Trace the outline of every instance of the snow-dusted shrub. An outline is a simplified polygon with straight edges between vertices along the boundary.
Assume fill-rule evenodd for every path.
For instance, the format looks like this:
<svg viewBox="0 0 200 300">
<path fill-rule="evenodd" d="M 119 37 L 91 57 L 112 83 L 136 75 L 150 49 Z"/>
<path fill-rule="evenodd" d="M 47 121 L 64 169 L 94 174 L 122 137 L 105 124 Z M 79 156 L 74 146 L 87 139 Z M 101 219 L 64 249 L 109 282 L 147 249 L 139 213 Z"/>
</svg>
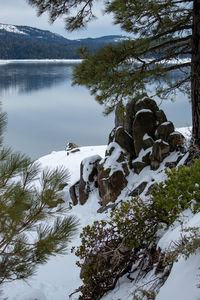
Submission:
<svg viewBox="0 0 200 300">
<path fill-rule="evenodd" d="M 186 227 L 188 228 L 183 228 L 182 233 L 181 231 L 180 239 L 172 244 L 172 245 L 167 252 L 167 257 L 174 260 L 174 261 L 178 260 L 179 255 L 180 256 L 183 256 L 186 260 L 191 254 L 195 254 L 200 247 L 200 227 Z"/>
<path fill-rule="evenodd" d="M 112 211 L 110 221 L 95 221 L 92 226 L 85 227 L 81 235 L 82 241 L 81 246 L 77 248 L 75 254 L 81 259 L 77 263 L 81 270 L 80 276 L 83 281 L 83 285 L 77 290 L 83 293 L 78 299 L 99 299 L 109 290 L 114 288 L 118 279 L 132 269 L 133 264 L 137 265 L 139 270 L 138 274 L 142 277 L 152 269 L 159 260 L 160 252 L 157 256 L 156 241 L 156 234 L 158 226 L 157 216 L 151 205 L 147 205 L 139 198 L 135 198 L 130 201 L 122 202 L 121 206 Z"/>
<path fill-rule="evenodd" d="M 156 294 L 156 291 L 150 290 L 141 289 L 137 289 L 137 291 L 136 289 L 133 295 L 133 300 L 155 300 L 157 292 Z"/>
<path fill-rule="evenodd" d="M 166 181 L 159 184 L 155 186 L 152 192 L 152 200 L 154 204 L 155 209 L 158 213 L 158 219 L 169 226 L 173 223 L 184 209 L 191 208 L 194 213 L 200 211 L 200 159 L 196 159 L 191 167 L 185 166 L 179 166 L 178 170 L 174 169 L 170 170 L 171 171 L 166 170 L 166 174 L 168 175 L 168 179 Z"/>
</svg>

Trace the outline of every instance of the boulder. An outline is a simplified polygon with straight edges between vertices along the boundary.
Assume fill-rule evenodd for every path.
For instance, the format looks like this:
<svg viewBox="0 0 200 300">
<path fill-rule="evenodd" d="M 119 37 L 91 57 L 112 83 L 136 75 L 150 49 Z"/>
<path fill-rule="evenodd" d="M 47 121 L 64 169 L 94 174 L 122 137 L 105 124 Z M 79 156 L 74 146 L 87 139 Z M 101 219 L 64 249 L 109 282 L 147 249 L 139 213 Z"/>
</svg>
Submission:
<svg viewBox="0 0 200 300">
<path fill-rule="evenodd" d="M 122 128 L 124 127 L 118 127 L 115 132 L 115 142 L 119 144 L 126 152 L 130 154 L 130 155 L 135 157 L 134 145 L 134 141 L 130 134 L 127 134 L 129 133 Z"/>
<path fill-rule="evenodd" d="M 143 141 L 142 148 L 145 150 L 153 146 L 154 140 L 151 138 L 153 137 L 151 137 L 147 134 L 146 133 L 143 137 Z"/>
<path fill-rule="evenodd" d="M 159 109 L 157 103 L 152 99 L 147 97 L 145 98 L 140 100 L 135 103 L 135 113 L 136 113 L 141 110 L 146 109 L 150 109 L 152 112 L 157 113 L 155 112 L 160 110 Z"/>
<path fill-rule="evenodd" d="M 134 149 L 134 141 L 132 137 L 124 128 L 120 126 L 121 127 L 115 128 L 111 131 L 111 132 L 109 136 L 109 141 L 108 145 L 109 145 L 113 142 L 117 143 L 126 153 L 130 158 L 131 159 L 135 158 L 136 156 Z M 112 148 L 109 148 L 109 151 L 107 148 L 106 153 L 106 155 L 111 155 L 112 153 Z"/>
<path fill-rule="evenodd" d="M 173 123 L 168 121 L 169 122 L 165 122 L 161 124 L 157 127 L 156 133 L 156 137 L 157 139 L 161 139 L 165 141 L 168 141 L 168 138 L 171 133 L 174 132 L 174 127 Z"/>
<path fill-rule="evenodd" d="M 133 119 L 135 115 L 135 99 L 131 99 L 133 100 L 130 100 L 127 104 L 125 108 L 125 119 L 124 128 L 131 136 L 132 134 L 132 129 Z"/>
<path fill-rule="evenodd" d="M 132 162 L 132 166 L 133 168 L 135 173 L 138 174 L 142 171 L 143 168 L 147 166 L 147 164 L 145 162 L 141 161 L 140 161 L 136 160 L 138 161 L 134 161 Z"/>
<path fill-rule="evenodd" d="M 122 170 L 117 170 L 110 174 L 111 173 L 111 169 L 104 169 L 102 165 L 101 165 L 99 169 L 98 176 L 98 184 L 99 194 L 102 200 L 101 203 L 104 207 L 105 206 L 110 202 L 115 202 L 118 197 L 123 189 L 126 187 L 127 183 L 127 179 Z"/>
<path fill-rule="evenodd" d="M 79 187 L 79 181 L 77 182 L 73 185 L 70 187 L 69 191 L 72 202 L 74 206 L 78 204 L 79 200 L 79 191 L 78 193 Z"/>
<path fill-rule="evenodd" d="M 142 160 L 145 164 L 146 162 L 146 165 L 150 165 L 150 158 L 152 151 L 151 147 L 150 149 L 148 147 L 147 151 L 146 150 L 143 156 L 142 155 Z M 148 150 L 149 149 L 149 152 Z"/>
<path fill-rule="evenodd" d="M 120 126 L 124 127 L 125 117 L 125 108 L 122 102 L 121 101 L 116 105 L 115 112 L 115 128 L 119 127 Z"/>
<path fill-rule="evenodd" d="M 85 204 L 88 198 L 90 193 L 96 186 L 96 189 L 98 185 L 97 181 L 98 167 L 99 163 L 102 158 L 98 155 L 95 155 L 84 159 L 81 163 L 80 172 L 79 191 L 79 201 L 81 205 Z"/>
<path fill-rule="evenodd" d="M 152 150 L 151 161 L 155 161 L 162 162 L 164 158 L 165 158 L 169 155 L 170 149 L 169 144 L 166 142 L 160 139 L 158 140 L 156 140 L 153 146 Z"/>
<path fill-rule="evenodd" d="M 67 142 L 66 149 L 64 150 L 69 151 L 73 149 L 78 148 L 78 145 L 74 144 L 76 143 L 70 142 L 68 144 Z"/>
<path fill-rule="evenodd" d="M 166 122 L 167 122 L 167 118 L 163 110 L 159 110 L 155 112 L 156 117 L 158 124 L 160 124 Z"/>
<path fill-rule="evenodd" d="M 156 119 L 154 113 L 149 109 L 144 109 L 139 111 L 138 111 L 135 116 L 133 123 L 133 132 L 134 144 L 136 156 L 138 156 L 138 155 L 140 151 L 143 147 L 143 138 L 145 134 L 147 134 L 151 137 L 154 137 L 154 135 L 156 124 Z"/>
<path fill-rule="evenodd" d="M 102 199 L 102 204 L 104 207 L 107 203 L 111 202 L 115 202 L 118 197 L 123 189 L 127 184 L 127 180 L 126 178 L 129 174 L 129 161 L 127 157 L 126 153 L 116 142 L 112 142 L 114 143 L 109 144 L 106 151 L 106 155 L 104 159 L 98 168 L 98 186 L 99 194 Z"/>
<path fill-rule="evenodd" d="M 143 182 L 136 187 L 130 194 L 129 192 L 129 196 L 135 197 L 140 195 L 145 189 L 148 183 L 148 182 L 145 181 Z"/>
<path fill-rule="evenodd" d="M 183 135 L 180 133 L 175 131 L 171 133 L 168 138 L 168 142 L 170 146 L 170 151 L 174 151 L 176 150 L 178 146 L 183 146 L 184 144 L 185 139 Z"/>
<path fill-rule="evenodd" d="M 71 153 L 79 152 L 80 150 L 76 144 L 72 142 L 69 142 L 66 146 L 65 151 L 67 151 L 67 155 L 69 155 Z"/>
<path fill-rule="evenodd" d="M 160 164 L 161 163 L 153 158 L 151 158 L 150 164 L 151 170 L 155 171 L 156 170 L 159 168 Z"/>
</svg>

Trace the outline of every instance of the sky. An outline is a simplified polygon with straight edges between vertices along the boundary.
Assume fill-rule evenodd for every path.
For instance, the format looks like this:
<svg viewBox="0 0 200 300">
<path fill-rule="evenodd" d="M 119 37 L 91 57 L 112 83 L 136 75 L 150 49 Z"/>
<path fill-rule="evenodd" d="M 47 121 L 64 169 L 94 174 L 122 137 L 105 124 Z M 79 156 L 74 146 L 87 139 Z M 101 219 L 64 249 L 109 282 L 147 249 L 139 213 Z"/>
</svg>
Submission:
<svg viewBox="0 0 200 300">
<path fill-rule="evenodd" d="M 55 33 L 61 34 L 66 38 L 72 39 L 92 37 L 98 37 L 106 35 L 111 35 L 120 34 L 125 35 L 125 32 L 122 31 L 119 26 L 112 24 L 112 19 L 111 15 L 102 15 L 102 7 L 98 4 L 96 11 L 99 18 L 88 25 L 87 29 L 83 30 L 79 30 L 75 32 L 71 33 L 67 32 L 64 28 L 64 23 L 62 19 L 57 20 L 53 25 L 49 24 L 48 15 L 46 14 L 39 17 L 37 15 L 36 9 L 27 4 L 26 0 L 0 0 L 0 23 L 6 24 L 19 25 L 25 25 L 39 28 L 40 29 L 49 30 Z"/>
</svg>

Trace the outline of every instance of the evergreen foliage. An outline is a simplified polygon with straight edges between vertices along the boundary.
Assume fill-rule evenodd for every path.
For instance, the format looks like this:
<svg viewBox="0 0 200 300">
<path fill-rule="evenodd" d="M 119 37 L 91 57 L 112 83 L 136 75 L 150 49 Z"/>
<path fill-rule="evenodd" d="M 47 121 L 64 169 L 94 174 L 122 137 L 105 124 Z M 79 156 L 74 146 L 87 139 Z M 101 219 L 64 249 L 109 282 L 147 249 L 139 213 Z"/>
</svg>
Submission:
<svg viewBox="0 0 200 300">
<path fill-rule="evenodd" d="M 69 175 L 67 169 L 44 170 L 41 175 L 40 167 L 37 163 L 33 162 L 25 155 L 18 153 L 14 153 L 9 149 L 3 147 L 1 139 L 0 152 L 0 284 L 17 279 L 24 279 L 34 274 L 38 264 L 46 263 L 49 257 L 53 255 L 66 253 L 67 245 L 76 231 L 78 223 L 75 217 L 71 216 L 65 217 L 66 211 L 63 204 L 64 203 L 62 190 L 66 186 Z M 2 134 L 5 123 L 5 115 L 0 113 L 0 130 Z"/>
<path fill-rule="evenodd" d="M 194 214 L 200 211 L 200 159 L 196 159 L 191 167 L 185 166 L 179 166 L 178 170 L 174 169 L 167 171 L 166 169 L 166 174 L 168 175 L 168 179 L 164 183 L 162 182 L 159 184 L 155 185 L 152 191 L 152 198 L 153 204 L 160 220 L 168 226 L 172 224 L 177 218 L 184 209 L 190 208 Z"/>
<path fill-rule="evenodd" d="M 135 37 L 123 42 L 119 45 L 106 47 L 95 55 L 84 55 L 85 60 L 81 65 L 76 68 L 74 75 L 74 83 L 86 85 L 99 102 L 106 105 L 106 114 L 114 109 L 116 103 L 133 98 L 137 99 L 142 97 L 146 91 L 152 96 L 157 96 L 163 99 L 173 95 L 178 89 L 184 92 L 189 92 L 188 88 L 188 84 L 191 80 L 190 72 L 188 68 L 192 64 L 189 62 L 178 63 L 178 58 L 186 57 L 190 58 L 192 53 L 191 48 L 192 8 L 191 1 L 160 1 L 154 0 L 142 2 L 140 1 L 124 1 L 117 0 L 108 2 L 106 6 L 106 12 L 114 14 L 115 23 L 121 25 L 122 29 L 129 33 L 133 33 Z M 182 75 L 174 78 L 171 81 L 170 74 L 176 70 L 180 70 Z M 150 86 L 153 82 L 156 88 L 152 95 Z M 174 62 L 169 64 L 170 59 Z"/>
<path fill-rule="evenodd" d="M 95 95 L 98 102 L 105 105 L 105 113 L 110 113 L 119 101 L 128 101 L 130 98 L 139 99 L 147 92 L 150 96 L 156 95 L 162 99 L 173 95 L 178 89 L 191 95 L 192 106 L 193 137 L 196 145 L 200 146 L 200 124 L 199 120 L 200 110 L 200 62 L 199 58 L 200 46 L 200 35 L 199 31 L 200 23 L 200 0 L 154 0 L 142 1 L 138 0 L 134 1 L 128 0 L 101 0 L 105 12 L 113 15 L 115 24 L 119 24 L 121 28 L 132 35 L 130 39 L 124 42 L 119 45 L 106 47 L 94 55 L 83 53 L 84 62 L 76 68 L 74 74 L 74 83 L 87 86 L 93 95 Z M 87 23 L 95 18 L 94 11 L 95 0 L 26 0 L 32 5 L 38 9 L 38 15 L 48 11 L 52 23 L 57 18 L 61 16 L 65 16 L 66 29 L 70 31 L 81 28 L 86 27 Z M 175 76 L 172 81 L 169 75 L 176 70 L 181 71 L 181 76 Z M 149 87 L 152 82 L 156 85 L 155 93 L 153 93 Z M 188 57 L 187 61 L 180 61 L 177 59 Z"/>
</svg>

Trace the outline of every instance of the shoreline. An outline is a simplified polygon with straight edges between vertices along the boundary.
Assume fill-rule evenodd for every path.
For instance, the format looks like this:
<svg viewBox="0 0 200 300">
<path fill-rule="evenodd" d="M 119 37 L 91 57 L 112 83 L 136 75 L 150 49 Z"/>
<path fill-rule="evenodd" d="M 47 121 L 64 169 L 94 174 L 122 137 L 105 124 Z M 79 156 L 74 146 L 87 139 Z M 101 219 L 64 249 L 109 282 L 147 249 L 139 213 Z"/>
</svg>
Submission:
<svg viewBox="0 0 200 300">
<path fill-rule="evenodd" d="M 0 59 L 0 65 L 12 63 L 81 63 L 82 61 L 82 59 Z"/>
</svg>

